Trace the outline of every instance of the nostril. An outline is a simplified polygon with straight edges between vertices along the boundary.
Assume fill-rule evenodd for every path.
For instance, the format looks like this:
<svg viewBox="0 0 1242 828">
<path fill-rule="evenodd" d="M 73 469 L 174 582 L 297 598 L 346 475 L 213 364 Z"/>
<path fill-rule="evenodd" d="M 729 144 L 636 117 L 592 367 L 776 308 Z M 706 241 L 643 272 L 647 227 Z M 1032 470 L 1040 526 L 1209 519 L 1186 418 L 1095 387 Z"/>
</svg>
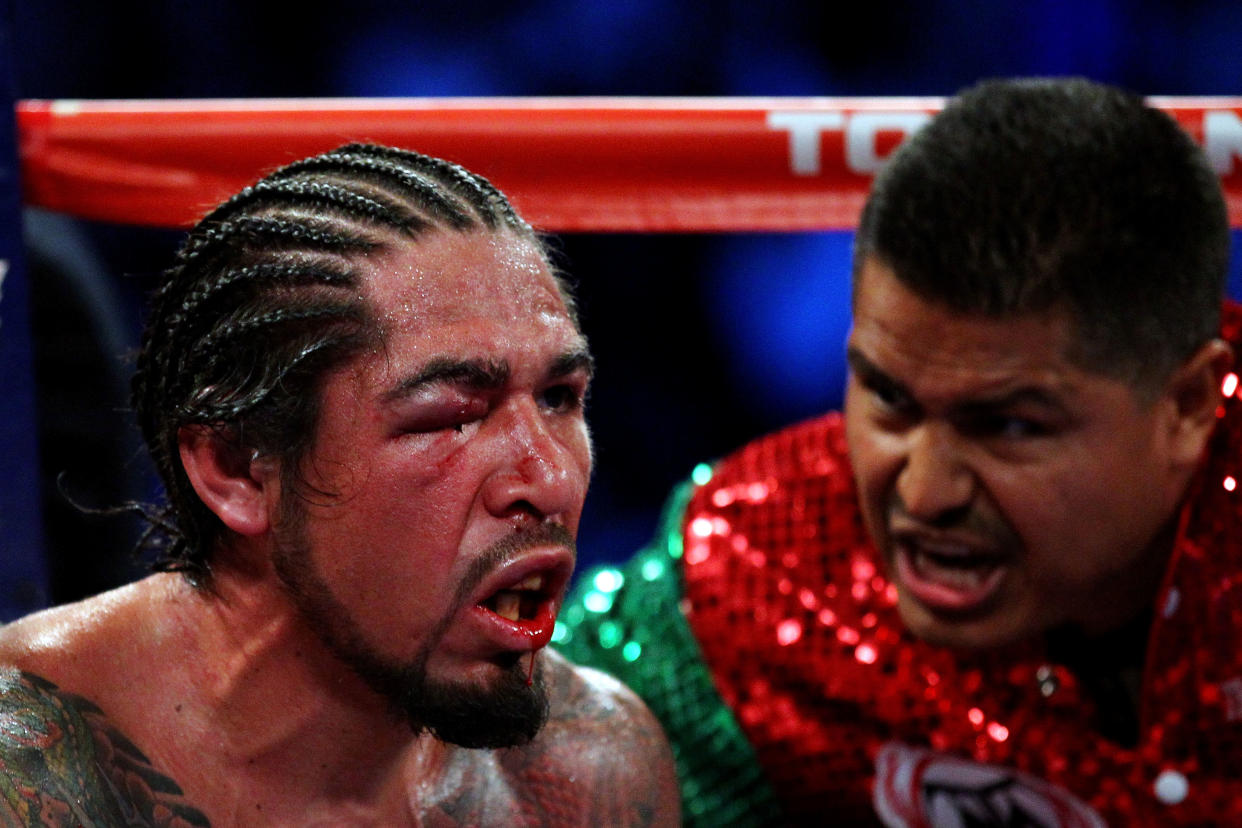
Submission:
<svg viewBox="0 0 1242 828">
<path fill-rule="evenodd" d="M 519 500 L 509 506 L 504 517 L 512 523 L 513 532 L 519 533 L 530 529 L 543 522 L 546 518 L 538 508 L 527 500 Z"/>
</svg>

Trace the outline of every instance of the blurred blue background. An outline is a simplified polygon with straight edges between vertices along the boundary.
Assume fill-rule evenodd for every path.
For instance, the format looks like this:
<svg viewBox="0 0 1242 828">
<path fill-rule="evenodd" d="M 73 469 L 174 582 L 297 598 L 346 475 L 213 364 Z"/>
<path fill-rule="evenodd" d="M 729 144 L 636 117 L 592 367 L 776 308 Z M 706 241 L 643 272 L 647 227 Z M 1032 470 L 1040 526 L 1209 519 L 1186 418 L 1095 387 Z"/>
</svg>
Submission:
<svg viewBox="0 0 1242 828">
<path fill-rule="evenodd" d="M 75 0 L 16 0 L 16 93 L 23 98 L 586 95 L 779 95 L 806 96 L 946 95 L 985 76 L 1081 74 L 1150 95 L 1242 94 L 1242 5 L 1233 0 L 1050 0 L 1044 3 L 1015 0 L 875 0 L 847 5 L 795 0 L 705 2 L 544 0 L 523 3 L 360 0 L 334 6 L 232 0 L 86 3 Z M 585 326 L 598 356 L 598 378 L 590 409 L 597 447 L 597 472 L 583 522 L 581 564 L 624 559 L 650 536 L 663 496 L 700 461 L 718 457 L 751 437 L 840 403 L 842 346 L 848 324 L 849 233 L 745 235 L 566 235 L 558 240 L 565 267 L 578 279 Z M 123 388 L 138 328 L 140 298 L 173 252 L 178 235 L 34 214 L 28 217 L 49 561 L 53 577 L 49 601 L 66 601 L 133 577 L 138 570 L 126 557 L 137 529 L 123 520 L 84 517 L 67 504 L 58 487 L 87 505 L 107 507 L 130 497 L 152 497 L 150 478 L 125 410 Z M 1242 286 L 1236 255 L 1232 290 Z"/>
</svg>

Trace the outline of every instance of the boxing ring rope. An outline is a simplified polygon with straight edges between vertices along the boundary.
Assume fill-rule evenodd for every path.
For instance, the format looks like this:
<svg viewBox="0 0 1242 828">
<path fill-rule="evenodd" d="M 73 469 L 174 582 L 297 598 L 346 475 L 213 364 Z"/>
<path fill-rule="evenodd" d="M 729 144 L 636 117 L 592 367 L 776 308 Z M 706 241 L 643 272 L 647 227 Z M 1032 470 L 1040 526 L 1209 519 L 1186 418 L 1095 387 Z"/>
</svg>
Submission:
<svg viewBox="0 0 1242 828">
<path fill-rule="evenodd" d="M 536 227 L 553 232 L 805 231 L 850 228 L 855 224 L 872 177 L 892 149 L 944 103 L 938 98 L 454 98 L 446 99 L 318 99 L 114 101 L 22 101 L 16 109 L 24 203 L 91 219 L 165 227 L 186 227 L 220 201 L 276 166 L 347 142 L 362 140 L 395 145 L 454 160 L 492 180 Z M 1161 98 L 1149 100 L 1169 112 L 1203 145 L 1224 186 L 1232 226 L 1242 228 L 1242 98 Z"/>
<path fill-rule="evenodd" d="M 22 484 L 0 486 L 0 623 L 41 606 L 48 574 L 42 553 L 34 390 L 19 208 L 22 203 L 92 220 L 160 227 L 187 227 L 220 201 L 282 164 L 355 140 L 395 145 L 450 159 L 490 178 L 534 226 L 549 232 L 692 232 L 809 231 L 853 228 L 875 172 L 899 143 L 944 103 L 937 98 L 567 98 L 16 101 L 5 95 L 0 128 L 0 463 L 0 478 Z M 1242 98 L 1164 98 L 1150 100 L 1173 115 L 1204 148 L 1225 189 L 1231 226 L 1242 229 Z"/>
</svg>

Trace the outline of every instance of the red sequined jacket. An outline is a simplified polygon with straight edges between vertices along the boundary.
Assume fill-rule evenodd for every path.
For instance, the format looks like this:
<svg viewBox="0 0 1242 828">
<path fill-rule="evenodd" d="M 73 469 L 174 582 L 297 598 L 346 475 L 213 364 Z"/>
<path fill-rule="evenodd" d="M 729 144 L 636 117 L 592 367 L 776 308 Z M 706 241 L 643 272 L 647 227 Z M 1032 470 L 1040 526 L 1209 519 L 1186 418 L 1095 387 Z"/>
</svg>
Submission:
<svg viewBox="0 0 1242 828">
<path fill-rule="evenodd" d="M 962 655 L 923 643 L 904 630 L 895 608 L 895 594 L 860 523 L 840 416 L 833 414 L 756 441 L 718 465 L 709 483 L 696 489 L 684 515 L 684 611 L 718 691 L 733 712 L 788 817 L 801 823 L 866 823 L 878 814 L 890 825 L 945 825 L 946 813 L 972 814 L 1005 824 L 1110 825 L 1242 825 L 1242 490 L 1242 404 L 1232 395 L 1222 401 L 1219 424 L 1183 511 L 1175 549 L 1155 605 L 1142 684 L 1137 745 L 1126 747 L 1100 734 L 1101 711 L 1073 674 L 1038 645 L 982 656 Z M 1242 315 L 1234 306 L 1227 309 L 1225 335 L 1237 345 Z"/>
</svg>

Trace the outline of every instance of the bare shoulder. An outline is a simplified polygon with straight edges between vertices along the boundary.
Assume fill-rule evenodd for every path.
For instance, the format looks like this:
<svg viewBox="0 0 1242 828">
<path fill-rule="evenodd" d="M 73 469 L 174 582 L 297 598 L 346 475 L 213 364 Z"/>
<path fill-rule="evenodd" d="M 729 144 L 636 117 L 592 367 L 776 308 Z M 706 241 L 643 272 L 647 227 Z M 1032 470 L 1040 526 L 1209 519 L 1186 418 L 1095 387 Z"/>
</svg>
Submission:
<svg viewBox="0 0 1242 828">
<path fill-rule="evenodd" d="M 62 605 L 36 612 L 0 627 L 0 665 L 35 666 L 33 671 L 43 674 L 71 671 L 76 663 L 102 648 L 107 650 L 109 642 L 100 640 L 106 636 L 117 637 L 112 630 L 118 626 L 116 620 L 132 613 L 132 607 L 140 603 L 150 587 L 139 582 L 74 603 Z"/>
<path fill-rule="evenodd" d="M 54 683 L 40 676 L 11 667 L 0 667 L 0 824 L 30 826 L 163 826 L 190 828 L 209 824 L 203 814 L 183 801 L 180 790 L 173 781 L 155 770 L 140 750 L 110 724 L 102 711 L 88 700 L 62 692 Z"/>
<path fill-rule="evenodd" d="M 631 735 L 643 743 L 644 748 L 667 747 L 667 741 L 658 722 L 638 696 L 619 680 L 601 671 L 573 664 L 555 650 L 545 650 L 545 661 L 551 711 L 551 725 L 587 721 L 607 722 L 611 728 L 620 729 L 619 734 Z M 642 737 L 651 735 L 658 736 L 657 740 Z"/>
<path fill-rule="evenodd" d="M 153 766 L 145 754 L 111 721 L 99 705 L 124 700 L 109 694 L 132 692 L 136 684 L 132 666 L 124 668 L 123 644 L 114 631 L 117 617 L 133 599 L 128 590 L 33 614 L 0 628 L 0 826 L 207 826 L 206 817 L 185 802 L 177 784 Z"/>
<path fill-rule="evenodd" d="M 556 652 L 545 649 L 545 677 L 548 684 L 550 715 L 546 728 L 531 746 L 521 749 L 546 777 L 549 796 L 556 796 L 557 779 L 568 780 L 559 794 L 562 800 L 546 804 L 545 814 L 577 809 L 581 818 L 565 824 L 632 826 L 680 826 L 679 794 L 671 749 L 660 724 L 635 693 L 614 678 L 598 671 L 573 665 Z"/>
</svg>

